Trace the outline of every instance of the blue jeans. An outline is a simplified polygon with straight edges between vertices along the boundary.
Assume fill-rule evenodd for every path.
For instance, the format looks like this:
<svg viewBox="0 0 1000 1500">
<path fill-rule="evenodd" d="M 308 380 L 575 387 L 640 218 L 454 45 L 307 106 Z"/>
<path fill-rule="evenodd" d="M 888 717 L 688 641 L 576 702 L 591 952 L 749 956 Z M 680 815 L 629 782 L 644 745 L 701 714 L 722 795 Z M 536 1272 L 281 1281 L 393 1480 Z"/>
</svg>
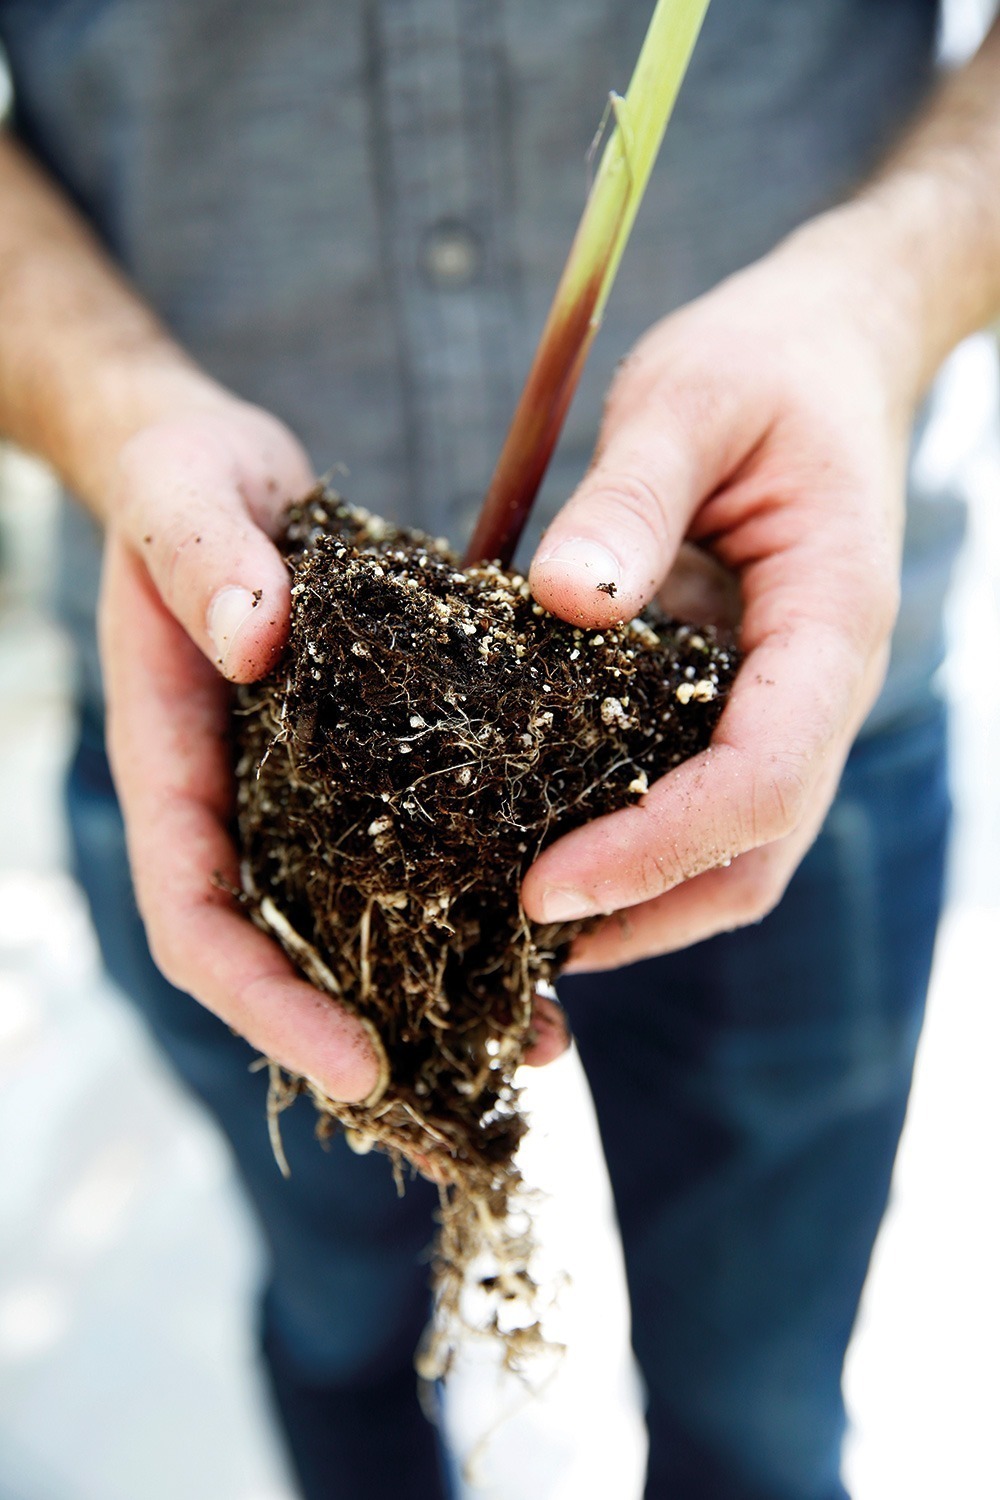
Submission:
<svg viewBox="0 0 1000 1500">
<path fill-rule="evenodd" d="M 760 925 L 612 974 L 574 977 L 561 987 L 595 1098 L 618 1207 L 635 1314 L 634 1342 L 647 1387 L 651 1448 L 647 1500 L 844 1500 L 838 1462 L 845 1421 L 840 1385 L 842 1363 L 887 1190 L 906 1103 L 940 907 L 949 812 L 943 709 L 930 701 L 904 724 L 857 744 L 826 825 L 777 910 Z M 316 1146 L 310 1110 L 302 1104 L 283 1117 L 283 1138 L 293 1175 L 282 1180 L 272 1159 L 264 1120 L 265 1079 L 248 1071 L 252 1051 L 212 1015 L 164 981 L 151 964 L 130 887 L 120 821 L 97 723 L 85 716 L 67 793 L 79 876 L 87 891 L 109 972 L 137 1005 L 189 1088 L 209 1107 L 227 1135 L 271 1258 L 260 1333 L 274 1394 L 306 1500 L 436 1500 L 447 1493 L 436 1438 L 419 1411 L 411 1360 L 427 1312 L 426 1257 L 436 1193 L 419 1179 L 398 1200 L 384 1159 Z"/>
</svg>

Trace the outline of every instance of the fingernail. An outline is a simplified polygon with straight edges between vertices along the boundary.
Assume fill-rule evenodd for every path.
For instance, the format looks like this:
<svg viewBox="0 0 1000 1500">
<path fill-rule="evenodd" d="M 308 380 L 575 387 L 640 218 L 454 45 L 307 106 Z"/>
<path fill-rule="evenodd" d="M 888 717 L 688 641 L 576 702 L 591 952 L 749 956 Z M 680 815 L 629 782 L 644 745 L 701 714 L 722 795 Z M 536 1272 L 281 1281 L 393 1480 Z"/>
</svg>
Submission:
<svg viewBox="0 0 1000 1500">
<path fill-rule="evenodd" d="M 617 558 L 604 546 L 588 538 L 572 537 L 564 540 L 551 550 L 547 550 L 543 542 L 535 558 L 536 563 L 550 564 L 554 563 L 586 572 L 592 579 L 593 585 L 613 585 L 617 588 L 621 581 L 621 566 Z"/>
<path fill-rule="evenodd" d="M 250 591 L 238 586 L 227 586 L 217 592 L 211 601 L 207 614 L 207 627 L 219 665 L 226 672 L 233 643 L 241 628 L 257 607 L 258 601 Z"/>
<path fill-rule="evenodd" d="M 390 1080 L 390 1070 L 388 1058 L 381 1035 L 373 1023 L 365 1017 L 356 1017 L 367 1036 L 374 1065 L 374 1076 L 371 1086 L 361 1102 L 366 1107 L 371 1108 L 381 1099 L 387 1088 Z"/>
<path fill-rule="evenodd" d="M 553 1061 L 568 1049 L 571 1040 L 568 1022 L 562 1009 L 557 1002 L 545 999 L 536 994 L 531 1027 L 531 1038 L 525 1059 L 531 1066 L 542 1066 Z"/>
<path fill-rule="evenodd" d="M 540 901 L 545 922 L 562 922 L 582 919 L 594 914 L 596 909 L 591 899 L 581 892 L 567 888 L 549 888 Z"/>
</svg>

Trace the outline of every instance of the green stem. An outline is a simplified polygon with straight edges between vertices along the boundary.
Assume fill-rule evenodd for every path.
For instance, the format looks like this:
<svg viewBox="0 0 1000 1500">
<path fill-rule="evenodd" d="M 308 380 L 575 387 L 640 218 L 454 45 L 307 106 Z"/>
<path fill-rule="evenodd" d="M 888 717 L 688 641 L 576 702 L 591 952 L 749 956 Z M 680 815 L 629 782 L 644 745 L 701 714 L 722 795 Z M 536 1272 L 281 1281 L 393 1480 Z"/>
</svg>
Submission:
<svg viewBox="0 0 1000 1500">
<path fill-rule="evenodd" d="M 615 126 L 603 154 L 524 387 L 465 558 L 467 565 L 490 559 L 509 565 L 545 473 L 604 309 L 710 0 L 658 0 L 626 97 L 611 96 Z"/>
</svg>

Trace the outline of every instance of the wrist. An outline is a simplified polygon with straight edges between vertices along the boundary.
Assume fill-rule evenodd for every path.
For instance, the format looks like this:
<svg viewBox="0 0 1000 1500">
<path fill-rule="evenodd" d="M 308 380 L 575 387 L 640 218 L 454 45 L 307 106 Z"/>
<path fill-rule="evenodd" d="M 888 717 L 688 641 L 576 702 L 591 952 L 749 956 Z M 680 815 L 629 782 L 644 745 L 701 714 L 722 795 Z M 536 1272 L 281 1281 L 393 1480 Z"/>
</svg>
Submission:
<svg viewBox="0 0 1000 1500">
<path fill-rule="evenodd" d="M 182 351 L 165 340 L 162 344 L 110 355 L 93 369 L 84 389 L 64 403 L 61 428 L 54 434 L 53 449 L 44 455 L 104 525 L 113 523 L 122 500 L 119 473 L 119 458 L 129 442 L 145 429 L 170 420 L 206 412 L 227 411 L 243 407 L 243 403 L 200 370 Z"/>
<path fill-rule="evenodd" d="M 984 146 L 980 153 L 930 149 L 905 151 L 851 201 L 818 217 L 791 236 L 780 249 L 826 259 L 853 288 L 852 295 L 888 362 L 894 381 L 912 409 L 923 395 L 943 362 L 960 340 L 992 323 L 1000 313 L 1000 204 L 990 163 L 994 158 L 1000 166 L 1000 140 L 991 155 Z"/>
<path fill-rule="evenodd" d="M 932 325 L 920 281 L 906 255 L 890 215 L 868 198 L 859 198 L 816 217 L 791 234 L 772 254 L 781 274 L 788 275 L 788 263 L 794 263 L 796 277 L 808 279 L 832 337 L 851 330 L 860 338 L 892 415 L 908 425 L 936 369 L 948 350 Z"/>
<path fill-rule="evenodd" d="M 993 202 L 995 185 L 905 164 L 901 169 L 872 184 L 857 200 L 853 209 L 859 220 L 866 219 L 875 254 L 885 257 L 883 280 L 895 283 L 894 299 L 906 307 L 914 330 L 917 391 L 922 396 L 945 359 L 963 339 L 988 326 L 1000 312 L 1000 217 Z"/>
<path fill-rule="evenodd" d="M 0 427 L 6 437 L 45 460 L 101 519 L 105 519 L 120 450 L 136 431 L 167 416 L 234 401 L 177 346 L 151 309 L 135 294 L 89 228 L 29 155 L 0 131 Z"/>
</svg>

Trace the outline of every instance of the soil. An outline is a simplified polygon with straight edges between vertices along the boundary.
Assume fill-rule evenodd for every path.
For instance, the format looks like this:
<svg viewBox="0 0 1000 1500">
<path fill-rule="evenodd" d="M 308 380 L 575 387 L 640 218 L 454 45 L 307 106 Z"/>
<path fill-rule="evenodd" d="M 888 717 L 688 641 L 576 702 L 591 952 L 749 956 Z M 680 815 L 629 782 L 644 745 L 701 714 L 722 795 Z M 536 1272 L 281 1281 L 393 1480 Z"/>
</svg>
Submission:
<svg viewBox="0 0 1000 1500">
<path fill-rule="evenodd" d="M 474 1262 L 497 1305 L 531 1289 L 529 1231 L 507 1208 L 519 1181 L 514 1155 L 525 1128 L 513 1075 L 531 1038 L 535 993 L 548 991 L 583 923 L 537 926 L 526 919 L 517 896 L 522 875 L 544 846 L 574 827 L 640 799 L 654 779 L 707 746 L 736 669 L 736 651 L 708 629 L 645 617 L 598 632 L 575 629 L 534 604 L 525 579 L 490 565 L 461 569 L 448 545 L 350 508 L 332 492 L 319 490 L 289 511 L 284 550 L 292 576 L 293 618 L 288 652 L 268 680 L 240 689 L 234 720 L 244 901 L 256 921 L 278 939 L 305 975 L 372 1023 L 387 1062 L 379 1088 L 361 1105 L 343 1105 L 272 1066 L 272 1117 L 302 1092 L 312 1093 L 324 1133 L 342 1127 L 354 1149 L 388 1151 L 400 1182 L 413 1161 L 441 1185 L 442 1208 L 435 1267 L 443 1314 L 458 1313 L 463 1275 Z M 439 1374 L 447 1363 L 447 1336 L 438 1335 L 425 1351 L 424 1374 Z M 532 1325 L 505 1334 L 512 1355 L 538 1335 Z"/>
</svg>

